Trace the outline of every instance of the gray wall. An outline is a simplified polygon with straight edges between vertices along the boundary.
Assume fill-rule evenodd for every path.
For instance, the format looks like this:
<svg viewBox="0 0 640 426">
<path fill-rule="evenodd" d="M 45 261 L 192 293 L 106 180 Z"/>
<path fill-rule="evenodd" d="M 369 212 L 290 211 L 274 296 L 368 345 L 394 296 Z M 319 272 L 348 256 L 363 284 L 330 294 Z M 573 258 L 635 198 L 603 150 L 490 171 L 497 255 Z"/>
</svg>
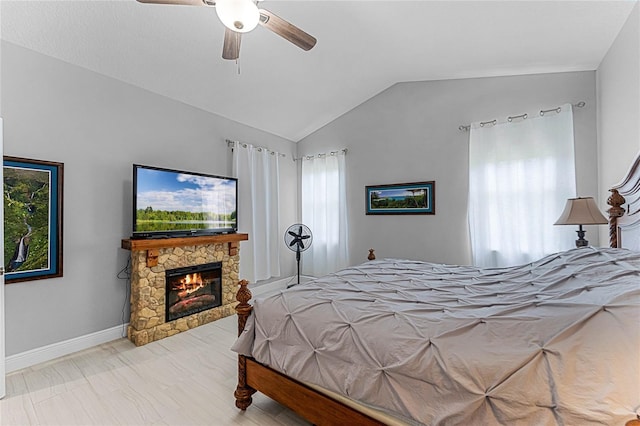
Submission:
<svg viewBox="0 0 640 426">
<path fill-rule="evenodd" d="M 597 70 L 598 118 L 598 152 L 600 183 L 600 194 L 603 194 L 600 205 L 603 210 L 607 208 L 605 195 L 610 187 L 621 181 L 631 164 L 632 159 L 640 152 L 640 4 L 636 4 L 628 19 Z M 600 231 L 603 244 L 608 238 L 608 228 L 602 226 Z"/>
<path fill-rule="evenodd" d="M 576 108 L 574 113 L 578 195 L 599 197 L 596 162 L 597 147 L 596 141 L 595 71 L 568 73 L 406 83 L 396 84 L 298 143 L 298 155 L 309 155 L 347 147 L 347 176 L 351 263 L 356 264 L 365 260 L 369 248 L 375 248 L 378 257 L 400 257 L 458 264 L 470 263 L 470 252 L 467 221 L 468 163 L 468 133 L 459 131 L 457 126 L 526 112 L 535 113 L 541 108 L 550 108 L 569 102 L 586 101 L 586 108 Z M 364 215 L 365 185 L 411 182 L 436 180 L 436 216 L 368 216 Z M 588 231 L 589 238 L 594 245 L 598 244 L 597 232 Z M 536 229 L 522 229 L 523 234 Z"/>
<path fill-rule="evenodd" d="M 131 234 L 131 187 L 132 163 L 137 163 L 225 175 L 231 172 L 229 150 L 224 142 L 225 138 L 261 145 L 286 154 L 288 161 L 295 155 L 296 145 L 292 142 L 159 96 L 132 86 L 8 43 L 2 42 L 2 110 L 5 124 L 4 153 L 8 155 L 64 162 L 64 277 L 6 285 L 6 356 L 117 326 L 124 321 L 128 322 L 128 303 L 125 292 L 127 283 L 116 278 L 117 272 L 125 266 L 129 252 L 120 249 L 120 241 Z M 294 222 L 297 202 L 295 163 L 283 160 L 281 197 L 282 227 Z M 293 275 L 295 266 L 290 257 L 282 257 L 282 276 Z"/>
<path fill-rule="evenodd" d="M 265 146 L 292 156 L 307 155 L 347 147 L 348 191 L 351 232 L 351 261 L 355 264 L 365 259 L 368 248 L 375 247 L 378 257 L 393 256 L 463 264 L 470 261 L 466 216 L 467 198 L 467 134 L 458 130 L 459 125 L 581 100 L 587 101 L 587 107 L 575 111 L 579 195 L 592 195 L 603 200 L 606 195 L 599 193 L 596 160 L 595 72 L 589 72 L 409 83 L 401 83 L 390 88 L 296 144 L 225 119 L 3 41 L 1 72 L 2 102 L 0 106 L 5 122 L 4 154 L 65 162 L 64 278 L 6 285 L 6 324 L 7 356 L 122 324 L 122 306 L 128 319 L 125 283 L 115 278 L 130 253 L 120 249 L 120 240 L 131 233 L 131 166 L 133 162 L 229 175 L 229 152 L 223 140 L 229 138 Z M 436 179 L 436 216 L 364 216 L 364 185 Z M 296 174 L 294 162 L 284 161 L 282 171 L 282 229 L 296 221 Z M 296 266 L 284 251 L 282 276 L 293 275 Z M 598 77 L 612 83 L 615 72 L 607 71 L 612 77 Z M 593 231 L 589 231 L 591 243 L 597 244 Z M 638 6 L 633 15 L 637 32 Z M 601 87 L 598 94 L 610 92 Z"/>
</svg>

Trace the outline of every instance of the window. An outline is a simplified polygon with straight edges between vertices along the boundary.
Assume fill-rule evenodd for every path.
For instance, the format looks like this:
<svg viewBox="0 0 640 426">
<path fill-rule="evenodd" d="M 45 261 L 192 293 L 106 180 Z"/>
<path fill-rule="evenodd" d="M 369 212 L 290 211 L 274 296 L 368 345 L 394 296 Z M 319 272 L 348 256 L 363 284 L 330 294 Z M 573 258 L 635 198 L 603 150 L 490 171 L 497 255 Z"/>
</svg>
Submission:
<svg viewBox="0 0 640 426">
<path fill-rule="evenodd" d="M 303 255 L 303 273 L 314 276 L 318 276 L 337 271 L 349 265 L 348 254 L 348 234 L 346 196 L 345 167 L 345 151 L 302 158 L 302 222 L 311 229 L 313 236 L 313 244 Z"/>
<path fill-rule="evenodd" d="M 551 253 L 570 248 L 572 230 L 566 227 L 552 226 L 562 211 L 567 199 L 576 195 L 572 105 L 562 105 L 561 112 L 512 122 L 499 123 L 487 126 L 472 124 L 470 136 L 469 167 L 469 222 L 474 265 L 486 267 L 507 266 L 529 262 Z"/>
</svg>

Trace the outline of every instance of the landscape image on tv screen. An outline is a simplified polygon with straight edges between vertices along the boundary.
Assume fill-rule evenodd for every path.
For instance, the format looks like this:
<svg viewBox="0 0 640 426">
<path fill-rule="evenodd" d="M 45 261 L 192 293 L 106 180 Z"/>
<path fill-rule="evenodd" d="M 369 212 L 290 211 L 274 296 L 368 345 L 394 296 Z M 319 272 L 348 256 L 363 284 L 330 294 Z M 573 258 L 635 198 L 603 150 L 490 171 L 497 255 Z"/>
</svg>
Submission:
<svg viewBox="0 0 640 426">
<path fill-rule="evenodd" d="M 135 198 L 136 207 L 135 218 L 135 232 L 189 232 L 201 230 L 206 231 L 224 231 L 235 230 L 237 224 L 236 183 L 235 179 L 201 175 L 161 169 L 137 167 Z"/>
</svg>

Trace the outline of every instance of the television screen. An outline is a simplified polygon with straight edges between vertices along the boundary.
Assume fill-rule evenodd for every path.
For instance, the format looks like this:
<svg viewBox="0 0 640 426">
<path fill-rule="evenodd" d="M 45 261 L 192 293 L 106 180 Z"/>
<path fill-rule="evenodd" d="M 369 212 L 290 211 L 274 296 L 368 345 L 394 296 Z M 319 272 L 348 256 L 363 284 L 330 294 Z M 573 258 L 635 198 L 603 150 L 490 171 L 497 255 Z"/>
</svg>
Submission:
<svg viewBox="0 0 640 426">
<path fill-rule="evenodd" d="M 133 237 L 143 238 L 200 235 L 234 232 L 237 230 L 237 179 L 212 175 L 153 167 L 133 164 Z"/>
</svg>

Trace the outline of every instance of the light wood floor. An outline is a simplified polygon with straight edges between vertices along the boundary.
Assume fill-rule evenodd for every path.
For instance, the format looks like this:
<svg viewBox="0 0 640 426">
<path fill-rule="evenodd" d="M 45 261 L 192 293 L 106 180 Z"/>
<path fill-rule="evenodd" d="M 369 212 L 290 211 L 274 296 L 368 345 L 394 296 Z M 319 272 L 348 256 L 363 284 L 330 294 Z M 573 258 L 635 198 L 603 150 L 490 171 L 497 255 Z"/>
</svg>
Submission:
<svg viewBox="0 0 640 426">
<path fill-rule="evenodd" d="M 289 410 L 259 393 L 254 396 L 254 403 L 244 412 L 235 408 L 233 394 L 236 385 L 237 357 L 230 349 L 237 332 L 236 316 L 231 316 L 141 347 L 136 347 L 126 339 L 121 339 L 49 362 L 9 374 L 7 378 L 7 396 L 0 401 L 0 425 L 173 425 L 258 425 L 262 426 L 301 425 L 309 424 Z"/>
</svg>

